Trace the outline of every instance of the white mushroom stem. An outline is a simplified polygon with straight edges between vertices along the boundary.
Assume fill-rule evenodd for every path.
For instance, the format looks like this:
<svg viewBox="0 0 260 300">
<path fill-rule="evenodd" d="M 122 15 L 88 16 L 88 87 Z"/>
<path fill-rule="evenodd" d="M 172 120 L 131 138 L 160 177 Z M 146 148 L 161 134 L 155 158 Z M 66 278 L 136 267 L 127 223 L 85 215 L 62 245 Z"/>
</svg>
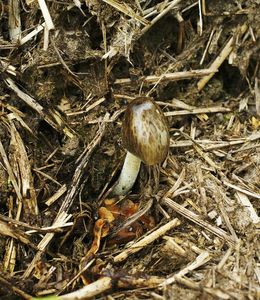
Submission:
<svg viewBox="0 0 260 300">
<path fill-rule="evenodd" d="M 118 180 L 112 191 L 113 196 L 114 195 L 124 195 L 131 189 L 135 182 L 139 172 L 141 161 L 140 159 L 129 152 L 127 152 L 122 170 Z"/>
</svg>

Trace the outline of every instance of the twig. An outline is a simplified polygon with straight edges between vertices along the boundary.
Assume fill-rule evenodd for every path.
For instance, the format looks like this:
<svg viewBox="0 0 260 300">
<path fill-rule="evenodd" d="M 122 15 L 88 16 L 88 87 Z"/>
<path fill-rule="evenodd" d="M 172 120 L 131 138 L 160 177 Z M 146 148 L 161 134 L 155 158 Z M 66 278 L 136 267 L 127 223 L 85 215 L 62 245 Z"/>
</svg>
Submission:
<svg viewBox="0 0 260 300">
<path fill-rule="evenodd" d="M 203 251 L 200 255 L 197 256 L 195 260 L 186 267 L 178 272 L 178 273 L 167 279 L 161 284 L 163 286 L 171 284 L 175 282 L 177 277 L 178 278 L 181 277 L 187 274 L 191 271 L 195 270 L 195 269 L 200 267 L 209 261 L 211 258 L 208 252 L 207 251 Z"/>
<path fill-rule="evenodd" d="M 170 197 L 174 194 L 173 193 L 177 191 L 180 186 L 183 182 L 185 178 L 186 171 L 185 168 L 183 168 L 177 180 L 172 186 L 166 193 L 164 196 L 165 197 Z M 183 187 L 186 188 L 187 188 L 187 186 Z"/>
<path fill-rule="evenodd" d="M 104 277 L 74 292 L 61 296 L 59 296 L 59 300 L 78 300 L 89 299 L 102 293 L 112 288 L 112 279 L 109 277 Z"/>
<path fill-rule="evenodd" d="M 172 111 L 166 112 L 163 114 L 167 117 L 174 116 L 188 115 L 199 114 L 210 113 L 223 112 L 221 113 L 227 112 L 225 113 L 232 111 L 228 108 L 226 108 L 224 107 L 219 106 L 217 107 L 197 108 L 196 108 L 189 110 Z"/>
<path fill-rule="evenodd" d="M 85 110 L 78 111 L 76 112 L 66 113 L 67 116 L 73 116 L 83 114 L 85 114 L 96 107 L 97 106 L 104 102 L 106 99 L 105 97 L 101 97 L 101 98 L 97 100 L 86 108 Z"/>
<path fill-rule="evenodd" d="M 137 242 L 133 244 L 128 248 L 122 252 L 118 255 L 114 257 L 113 261 L 116 263 L 118 262 L 122 262 L 124 260 L 129 256 L 139 251 L 146 246 L 165 234 L 168 231 L 174 228 L 179 225 L 180 225 L 180 223 L 179 219 L 175 218 L 169 222 L 159 228 Z"/>
<path fill-rule="evenodd" d="M 147 20 L 140 16 L 135 13 L 131 7 L 126 4 L 127 3 L 121 4 L 122 3 L 115 1 L 117 0 L 101 0 L 104 2 L 110 5 L 119 11 L 132 18 L 140 22 L 144 25 L 148 24 L 149 22 Z"/>
<path fill-rule="evenodd" d="M 198 0 L 199 16 L 199 35 L 201 36 L 203 32 L 203 22 L 202 9 L 202 5 L 201 0 Z"/>
<path fill-rule="evenodd" d="M 47 233 L 43 238 L 38 245 L 38 251 L 29 265 L 25 271 L 23 275 L 24 280 L 25 279 L 29 277 L 32 271 L 36 265 L 39 261 L 44 252 L 45 249 L 50 242 L 54 236 L 54 233 Z M 55 227 L 57 227 L 64 226 L 72 216 L 73 215 L 70 215 L 65 212 L 63 212 L 57 216 L 52 226 Z"/>
<path fill-rule="evenodd" d="M 41 24 L 36 26 L 34 30 L 32 30 L 29 34 L 28 33 L 25 37 L 21 38 L 20 45 L 22 45 L 29 41 L 31 39 L 39 33 L 45 28 L 45 22 L 44 22 Z"/>
<path fill-rule="evenodd" d="M 169 6 L 168 6 L 158 15 L 149 23 L 151 24 L 146 25 L 141 31 L 141 35 L 139 36 L 142 36 L 144 34 L 156 23 L 164 16 L 178 5 L 182 0 L 173 0 Z"/>
<path fill-rule="evenodd" d="M 9 13 L 8 18 L 9 32 L 10 38 L 13 43 L 15 43 L 19 41 L 21 36 L 21 27 L 20 10 L 19 1 L 17 0 L 9 0 Z"/>
<path fill-rule="evenodd" d="M 14 76 L 18 75 L 17 74 L 16 69 L 16 67 L 12 66 L 10 63 L 3 60 L 0 60 L 0 65 L 2 69 L 3 67 L 3 71 L 5 71 L 10 74 Z"/>
<path fill-rule="evenodd" d="M 83 152 L 80 157 L 77 161 L 78 165 L 75 171 L 69 188 L 65 198 L 61 206 L 54 222 L 52 226 L 56 227 L 57 226 L 62 226 L 67 223 L 67 221 L 73 216 L 68 214 L 68 212 L 79 191 L 79 186 L 83 175 L 83 171 L 86 167 L 89 161 L 91 155 L 95 148 L 100 142 L 105 132 L 106 125 L 105 121 L 109 118 L 109 114 L 107 112 L 102 123 L 96 135 L 90 144 L 86 148 Z M 22 278 L 28 278 L 35 266 L 41 258 L 43 252 L 54 236 L 54 233 L 47 233 L 42 240 L 38 245 L 39 250 L 36 254 L 34 258 L 24 273 Z"/>
<path fill-rule="evenodd" d="M 0 275 L 0 285 L 5 288 L 9 291 L 10 291 L 26 300 L 32 300 L 32 296 L 31 296 L 17 287 L 15 286 L 13 282 L 10 282 L 4 278 L 3 278 L 1 274 Z"/>
<path fill-rule="evenodd" d="M 202 147 L 203 147 L 203 151 L 209 151 L 224 148 L 233 146 L 241 144 L 245 144 L 256 140 L 260 138 L 259 137 L 258 135 L 251 135 L 249 136 L 238 140 L 230 141 L 221 141 L 201 140 L 184 140 L 176 141 L 172 138 L 171 141 L 170 147 L 176 148 L 183 147 L 189 147 L 193 146 L 194 142 L 198 145 Z M 231 150 L 230 153 L 234 153 L 240 151 L 245 150 L 245 148 L 238 150 Z M 256 147 L 257 145 L 253 146 Z M 208 146 L 206 145 L 209 144 Z"/>
<path fill-rule="evenodd" d="M 98 131 L 96 135 L 83 152 L 79 157 L 76 162 L 78 165 L 75 170 L 71 183 L 65 198 L 60 208 L 60 212 L 63 211 L 68 211 L 71 206 L 72 205 L 76 195 L 78 194 L 79 190 L 80 181 L 83 175 L 83 171 L 86 167 L 90 159 L 91 155 L 97 146 L 100 142 L 105 133 L 106 126 L 106 122 L 109 118 L 109 113 L 106 113 L 101 123 Z"/>
<path fill-rule="evenodd" d="M 12 113 L 8 113 L 7 117 L 9 121 L 16 120 L 23 126 L 32 136 L 35 136 L 33 131 L 31 129 L 26 123 L 23 119 L 24 115 L 23 113 L 16 108 L 10 105 L 6 105 L 6 108 Z"/>
<path fill-rule="evenodd" d="M 207 69 L 195 70 L 187 71 L 171 73 L 166 73 L 159 76 L 153 75 L 147 76 L 141 79 L 142 83 L 152 84 L 156 83 L 158 80 L 163 81 L 176 81 L 185 79 L 201 77 L 209 74 L 213 74 L 212 77 L 217 71 L 215 68 L 214 70 L 210 68 L 211 69 Z M 119 79 L 115 80 L 115 84 L 123 85 L 125 84 L 129 84 L 132 82 L 131 78 L 122 78 L 124 79 Z"/>
<path fill-rule="evenodd" d="M 228 293 L 224 293 L 220 288 L 215 288 L 205 286 L 203 283 L 198 283 L 186 277 L 184 277 L 176 276 L 175 278 L 177 283 L 178 283 L 187 287 L 191 289 L 202 291 L 204 292 L 202 293 L 206 293 L 212 296 L 217 299 L 227 300 L 230 299 L 230 295 Z"/>
<path fill-rule="evenodd" d="M 217 268 L 220 272 L 221 270 L 224 266 L 228 260 L 231 255 L 233 251 L 233 247 L 230 247 L 226 252 L 222 258 L 221 259 L 217 266 Z"/>
<path fill-rule="evenodd" d="M 252 222 L 252 223 L 256 224 L 260 222 L 260 218 L 257 214 L 257 213 L 249 199 L 245 194 L 240 192 L 236 192 L 235 195 L 235 196 L 240 203 L 248 210 L 250 218 L 251 218 Z"/>
<path fill-rule="evenodd" d="M 140 276 L 133 275 L 119 276 L 115 274 L 113 279 L 113 275 L 110 277 L 106 276 L 74 292 L 61 296 L 59 296 L 58 300 L 78 300 L 89 299 L 101 294 L 113 288 L 125 289 L 130 287 L 133 288 L 152 288 L 156 287 L 163 282 L 163 278 L 155 276 L 147 276 L 147 275 L 143 278 L 139 275 Z"/>
<path fill-rule="evenodd" d="M 44 114 L 43 110 L 44 110 L 42 106 L 36 102 L 36 100 L 31 97 L 23 92 L 24 91 L 21 91 L 11 78 L 8 78 L 4 81 L 6 81 L 7 86 L 15 92 L 19 98 L 20 98 L 28 105 L 32 108 L 42 116 L 44 116 Z"/>
<path fill-rule="evenodd" d="M 36 168 L 35 168 L 32 170 L 39 174 L 48 179 L 56 184 L 61 187 L 62 185 L 56 180 L 49 175 L 42 171 Z"/>
<path fill-rule="evenodd" d="M 59 59 L 61 63 L 64 67 L 73 77 L 78 78 L 78 76 L 69 69 L 69 68 L 63 59 L 58 49 L 55 44 L 54 40 L 52 39 L 51 38 L 51 43 L 55 51 L 58 56 Z"/>
<path fill-rule="evenodd" d="M 58 120 L 59 124 L 55 123 L 45 112 L 43 107 L 33 98 L 18 88 L 18 87 L 11 78 L 6 78 L 5 81 L 6 85 L 17 94 L 17 96 L 33 109 L 51 126 L 56 130 L 58 131 L 63 130 L 64 134 L 71 138 L 73 135 L 72 131 L 64 124 L 62 119 L 60 118 L 58 119 L 58 112 L 55 111 L 51 113 L 53 117 L 56 121 Z"/>
<path fill-rule="evenodd" d="M 223 182 L 224 186 L 225 185 L 236 190 L 237 191 L 238 191 L 251 197 L 258 199 L 260 199 L 260 194 L 250 191 L 249 191 L 231 183 L 225 180 Z"/>
<path fill-rule="evenodd" d="M 95 261 L 95 259 L 93 259 L 89 261 L 75 276 L 66 284 L 58 294 L 63 293 L 63 291 L 64 291 L 74 282 L 85 272 L 86 272 Z"/>
<path fill-rule="evenodd" d="M 219 55 L 211 65 L 210 68 L 212 71 L 216 70 L 215 71 L 219 69 L 219 68 L 225 60 L 229 55 L 233 49 L 233 45 L 235 40 L 235 35 L 230 38 L 225 46 L 222 50 Z M 214 73 L 211 73 L 200 80 L 197 85 L 199 91 L 201 91 L 208 82 L 214 75 Z M 239 28 L 241 34 L 245 33 L 248 27 L 245 24 Z"/>
<path fill-rule="evenodd" d="M 233 237 L 229 235 L 223 230 L 219 228 L 214 226 L 207 222 L 201 219 L 199 216 L 180 205 L 171 199 L 169 198 L 165 198 L 164 197 L 163 202 L 164 203 L 186 218 L 212 233 L 220 238 L 224 240 L 228 243 L 232 245 L 234 245 L 236 241 Z"/>
<path fill-rule="evenodd" d="M 54 29 L 54 25 L 51 17 L 47 6 L 45 0 L 38 0 L 39 5 L 43 15 L 45 22 L 46 26 L 48 29 L 49 30 Z"/>
<path fill-rule="evenodd" d="M 163 239 L 167 241 L 166 242 L 164 248 L 166 248 L 168 252 L 169 250 L 172 251 L 176 254 L 180 256 L 185 257 L 187 256 L 187 251 L 184 250 L 179 244 L 175 242 L 174 238 L 169 236 L 164 236 Z"/>
<path fill-rule="evenodd" d="M 256 113 L 257 111 L 258 116 L 260 116 L 260 88 L 258 82 L 259 84 L 259 79 L 257 78 L 255 78 L 255 83 L 254 87 L 255 99 Z"/>
<path fill-rule="evenodd" d="M 208 50 L 212 40 L 213 36 L 215 32 L 215 28 L 213 28 L 210 34 L 210 36 L 205 49 L 201 59 L 200 61 L 200 65 L 202 65 L 206 56 L 206 54 Z"/>
<path fill-rule="evenodd" d="M 198 144 L 194 142 L 193 145 L 193 147 L 198 154 L 213 168 L 213 170 L 221 172 L 221 167 L 214 162 L 207 153 L 205 153 L 203 148 Z"/>
<path fill-rule="evenodd" d="M 54 29 L 54 25 L 51 17 L 47 6 L 45 0 L 38 0 L 39 5 L 43 15 L 45 22 L 46 26 L 44 28 L 44 41 L 43 48 L 46 52 L 47 51 L 49 42 L 49 34 L 50 30 Z"/>
<path fill-rule="evenodd" d="M 65 184 L 61 186 L 57 192 L 48 199 L 45 203 L 48 207 L 49 206 L 52 204 L 64 194 L 67 190 L 67 186 Z"/>
<path fill-rule="evenodd" d="M 10 237 L 19 241 L 26 245 L 31 247 L 34 249 L 38 250 L 38 248 L 35 244 L 30 241 L 27 234 L 17 228 L 16 228 L 5 222 L 0 220 L 0 236 L 5 236 Z"/>
<path fill-rule="evenodd" d="M 49 227 L 44 227 L 40 228 L 35 226 L 32 226 L 24 222 L 19 221 L 6 216 L 4 216 L 0 214 L 0 220 L 4 221 L 8 223 L 11 223 L 15 225 L 19 225 L 19 227 L 23 227 L 27 229 L 29 229 L 31 230 L 24 233 L 29 234 L 37 232 L 41 233 L 52 232 L 63 232 L 62 228 L 67 227 L 73 225 L 73 223 L 71 222 L 66 224 L 62 226 L 56 227 L 51 226 Z"/>
</svg>

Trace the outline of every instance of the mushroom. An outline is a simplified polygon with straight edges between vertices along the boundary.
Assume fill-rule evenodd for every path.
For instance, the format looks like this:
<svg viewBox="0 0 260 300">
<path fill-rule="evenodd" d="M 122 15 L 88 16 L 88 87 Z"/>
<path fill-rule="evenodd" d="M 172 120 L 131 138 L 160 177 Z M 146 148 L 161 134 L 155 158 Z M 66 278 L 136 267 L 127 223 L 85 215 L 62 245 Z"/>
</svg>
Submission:
<svg viewBox="0 0 260 300">
<path fill-rule="evenodd" d="M 112 195 L 124 195 L 131 189 L 135 182 L 139 172 L 141 161 L 149 166 L 163 162 L 167 155 L 169 147 L 169 132 L 166 119 L 159 106 L 155 103 L 153 99 L 149 97 L 138 97 L 131 102 L 127 107 L 122 125 L 122 137 L 123 145 L 127 152 L 122 170 L 118 180 L 115 185 L 112 191 Z"/>
</svg>

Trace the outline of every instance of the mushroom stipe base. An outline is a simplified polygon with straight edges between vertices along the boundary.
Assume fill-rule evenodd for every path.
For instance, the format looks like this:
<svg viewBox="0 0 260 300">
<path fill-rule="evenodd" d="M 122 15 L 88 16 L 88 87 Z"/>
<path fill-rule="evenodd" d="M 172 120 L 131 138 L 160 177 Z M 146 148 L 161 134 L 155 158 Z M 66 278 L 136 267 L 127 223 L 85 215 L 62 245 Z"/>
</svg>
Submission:
<svg viewBox="0 0 260 300">
<path fill-rule="evenodd" d="M 141 161 L 141 160 L 134 155 L 129 152 L 127 152 L 122 170 L 119 178 L 116 184 L 113 189 L 112 194 L 113 195 L 123 195 L 125 194 L 131 189 L 135 182 L 139 172 Z"/>
</svg>

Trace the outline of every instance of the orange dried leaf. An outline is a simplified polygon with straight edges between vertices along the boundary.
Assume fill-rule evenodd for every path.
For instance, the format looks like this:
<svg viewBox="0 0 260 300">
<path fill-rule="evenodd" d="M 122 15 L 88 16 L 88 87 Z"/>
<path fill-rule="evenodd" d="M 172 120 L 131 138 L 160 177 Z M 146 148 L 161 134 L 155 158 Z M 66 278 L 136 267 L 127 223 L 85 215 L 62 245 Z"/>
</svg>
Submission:
<svg viewBox="0 0 260 300">
<path fill-rule="evenodd" d="M 106 220 L 110 223 L 114 221 L 115 218 L 114 217 L 112 212 L 110 211 L 105 207 L 100 207 L 99 210 L 99 215 L 100 219 Z"/>
<path fill-rule="evenodd" d="M 251 123 L 254 130 L 256 130 L 260 128 L 260 119 L 258 119 L 254 117 L 251 118 Z"/>
</svg>

